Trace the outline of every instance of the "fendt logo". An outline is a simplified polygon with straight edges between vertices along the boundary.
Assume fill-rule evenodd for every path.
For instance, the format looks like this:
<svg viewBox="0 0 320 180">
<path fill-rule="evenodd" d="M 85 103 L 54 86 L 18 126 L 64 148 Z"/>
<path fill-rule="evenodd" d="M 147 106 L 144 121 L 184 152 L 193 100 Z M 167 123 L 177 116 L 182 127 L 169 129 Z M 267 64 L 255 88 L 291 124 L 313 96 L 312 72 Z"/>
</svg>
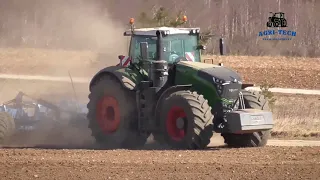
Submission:
<svg viewBox="0 0 320 180">
<path fill-rule="evenodd" d="M 281 12 L 275 12 L 277 13 L 270 12 L 271 16 L 269 16 L 266 25 L 268 29 L 259 32 L 258 36 L 264 38 L 261 40 L 292 40 L 292 37 L 294 37 L 298 34 L 294 31 L 280 28 L 287 28 L 288 26 L 287 20 L 285 17 L 285 13 Z M 272 28 L 278 28 L 276 29 L 270 29 Z"/>
</svg>

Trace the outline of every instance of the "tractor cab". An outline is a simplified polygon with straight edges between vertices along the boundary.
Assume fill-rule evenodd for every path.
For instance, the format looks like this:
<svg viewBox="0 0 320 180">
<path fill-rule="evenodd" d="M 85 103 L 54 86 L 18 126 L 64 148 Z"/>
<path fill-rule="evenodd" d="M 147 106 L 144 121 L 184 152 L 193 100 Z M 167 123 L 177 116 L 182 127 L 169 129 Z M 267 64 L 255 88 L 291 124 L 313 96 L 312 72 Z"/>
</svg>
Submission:
<svg viewBox="0 0 320 180">
<path fill-rule="evenodd" d="M 167 27 L 145 28 L 134 29 L 132 24 L 132 29 L 124 32 L 124 36 L 130 36 L 130 40 L 129 51 L 128 57 L 123 56 L 119 56 L 120 62 L 123 67 L 129 64 L 129 60 L 132 63 L 138 63 L 141 59 L 140 53 L 141 51 L 140 47 L 141 43 L 146 43 L 148 47 L 147 58 L 149 60 L 164 60 L 171 64 L 181 60 L 184 61 L 201 62 L 201 50 L 205 49 L 205 46 L 199 45 L 200 35 L 200 28 L 179 28 Z"/>
</svg>

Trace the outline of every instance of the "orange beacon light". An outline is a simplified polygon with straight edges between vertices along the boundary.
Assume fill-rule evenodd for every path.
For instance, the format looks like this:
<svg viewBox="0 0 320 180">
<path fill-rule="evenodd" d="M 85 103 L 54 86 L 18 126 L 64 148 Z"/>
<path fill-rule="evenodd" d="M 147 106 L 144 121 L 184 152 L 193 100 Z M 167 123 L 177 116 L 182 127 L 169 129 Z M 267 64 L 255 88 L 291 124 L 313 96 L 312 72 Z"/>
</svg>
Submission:
<svg viewBox="0 0 320 180">
<path fill-rule="evenodd" d="M 130 19 L 129 23 L 132 24 L 134 24 L 134 18 L 130 18 Z"/>
<path fill-rule="evenodd" d="M 184 15 L 182 19 L 184 21 L 182 22 L 187 22 L 187 16 Z"/>
</svg>

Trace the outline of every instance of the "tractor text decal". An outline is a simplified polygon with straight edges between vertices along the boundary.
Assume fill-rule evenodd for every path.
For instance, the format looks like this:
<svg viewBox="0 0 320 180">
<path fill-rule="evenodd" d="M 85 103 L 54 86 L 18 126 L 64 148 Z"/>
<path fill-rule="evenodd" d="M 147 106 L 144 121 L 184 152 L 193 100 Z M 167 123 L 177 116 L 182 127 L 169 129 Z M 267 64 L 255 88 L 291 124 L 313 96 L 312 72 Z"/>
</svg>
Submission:
<svg viewBox="0 0 320 180">
<path fill-rule="evenodd" d="M 296 31 L 295 31 L 284 29 L 281 28 L 287 28 L 287 20 L 285 17 L 285 13 L 281 12 L 278 12 L 274 13 L 270 12 L 271 14 L 271 16 L 269 16 L 266 25 L 268 29 L 259 32 L 258 35 L 260 38 L 261 36 L 263 40 L 292 40 L 292 37 L 294 37 L 297 35 Z M 270 29 L 272 28 L 278 28 L 276 29 Z"/>
</svg>

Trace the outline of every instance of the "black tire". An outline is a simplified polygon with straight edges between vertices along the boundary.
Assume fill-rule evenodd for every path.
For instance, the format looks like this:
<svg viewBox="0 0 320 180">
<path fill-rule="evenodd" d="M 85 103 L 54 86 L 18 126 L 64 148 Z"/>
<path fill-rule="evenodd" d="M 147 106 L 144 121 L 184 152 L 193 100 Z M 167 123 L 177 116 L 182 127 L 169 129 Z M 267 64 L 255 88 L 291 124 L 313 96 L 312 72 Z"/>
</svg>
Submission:
<svg viewBox="0 0 320 180">
<path fill-rule="evenodd" d="M 3 144 L 7 139 L 11 137 L 14 132 L 15 128 L 15 124 L 14 120 L 8 113 L 4 112 L 0 112 L 0 144 Z"/>
<path fill-rule="evenodd" d="M 229 133 L 221 134 L 223 136 L 225 143 L 226 144 L 231 147 L 261 147 L 266 145 L 268 140 L 270 137 L 271 132 L 272 131 L 269 130 L 265 131 L 261 131 L 252 133 L 244 134 L 233 134 Z M 265 110 L 269 111 L 270 110 L 267 99 L 261 94 L 259 92 L 255 92 L 245 91 L 246 90 L 242 91 L 246 108 L 258 109 Z"/>
<path fill-rule="evenodd" d="M 144 145 L 148 137 L 147 135 L 139 135 L 137 128 L 137 115 L 135 97 L 135 93 L 123 87 L 120 81 L 116 78 L 112 76 L 102 76 L 93 86 L 90 93 L 89 98 L 89 103 L 87 104 L 88 112 L 87 117 L 89 121 L 88 127 L 92 130 L 92 136 L 95 138 L 96 142 L 104 148 L 136 148 Z M 113 115 L 113 121 L 116 121 L 118 123 L 112 122 L 109 125 L 115 126 L 113 128 L 107 124 L 102 124 L 107 122 L 108 117 L 102 117 L 97 116 L 97 112 L 100 112 L 102 116 L 104 111 L 105 115 Z M 101 107 L 99 107 L 99 101 L 105 98 L 103 103 L 108 104 L 108 106 L 100 104 Z M 108 108 L 110 112 L 106 112 Z M 104 125 L 106 127 L 101 127 Z"/>
<path fill-rule="evenodd" d="M 154 134 L 154 139 L 160 143 L 165 144 L 174 149 L 203 149 L 207 147 L 213 134 L 213 115 L 211 111 L 211 107 L 208 105 L 208 101 L 201 95 L 197 94 L 197 92 L 185 91 L 178 91 L 165 98 L 160 109 L 159 117 L 157 118 L 159 122 L 159 132 Z M 174 121 L 178 120 L 178 116 L 179 111 L 184 113 L 184 115 L 179 115 L 184 118 L 184 123 L 187 124 L 183 129 L 178 132 L 182 133 L 182 131 L 185 135 L 179 138 L 172 135 L 174 131 L 178 131 Z"/>
</svg>

